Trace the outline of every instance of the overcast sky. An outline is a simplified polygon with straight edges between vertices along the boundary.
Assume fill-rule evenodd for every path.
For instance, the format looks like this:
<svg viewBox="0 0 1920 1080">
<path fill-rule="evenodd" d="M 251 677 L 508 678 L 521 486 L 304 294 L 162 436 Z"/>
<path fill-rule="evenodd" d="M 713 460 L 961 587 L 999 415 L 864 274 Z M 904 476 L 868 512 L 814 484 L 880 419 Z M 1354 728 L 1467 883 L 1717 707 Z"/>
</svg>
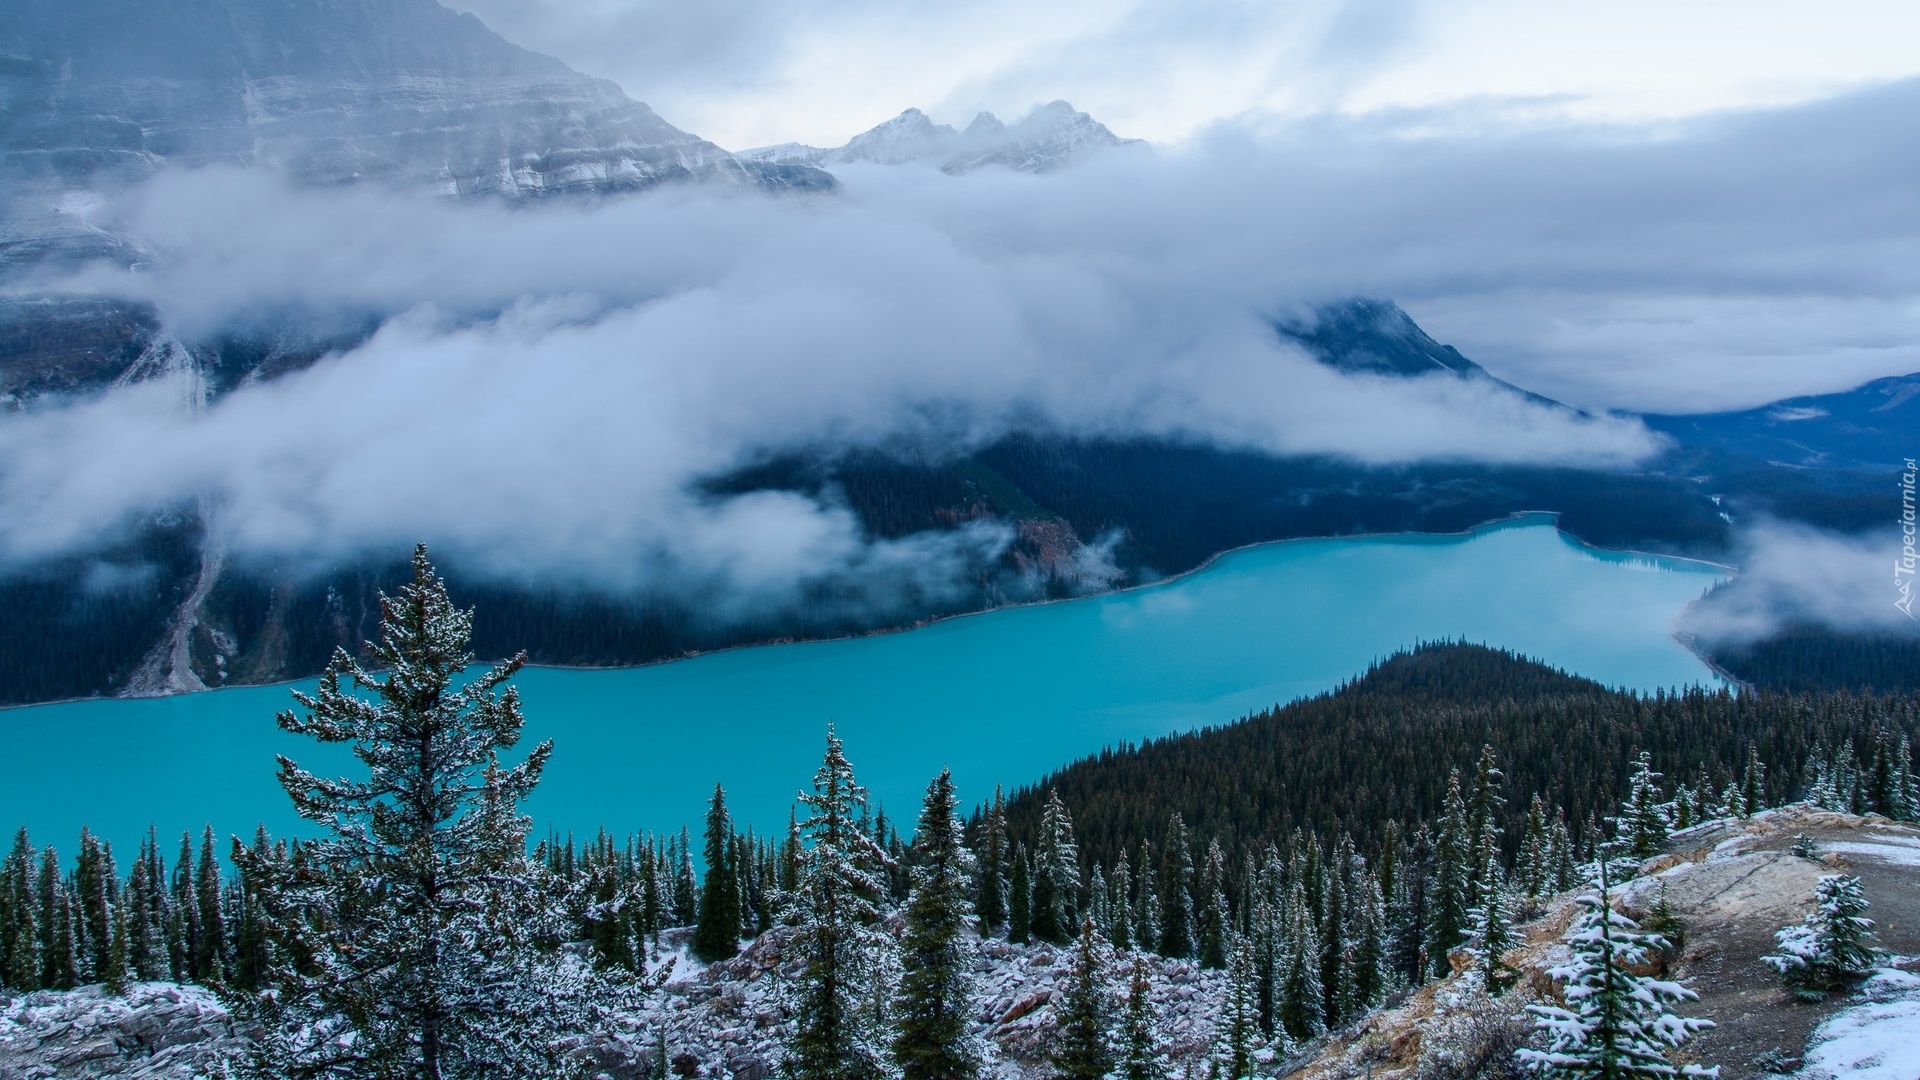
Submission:
<svg viewBox="0 0 1920 1080">
<path fill-rule="evenodd" d="M 1550 125 L 1575 121 L 1660 121 L 1721 109 L 1800 102 L 1871 83 L 1920 74 L 1920 5 L 1909 0 L 1345 0 L 815 0 L 449 0 L 516 42 L 618 83 L 674 123 L 733 149 L 793 140 L 832 146 L 911 105 L 962 124 L 982 108 L 1012 119 L 1038 103 L 1065 98 L 1125 135 L 1172 143 L 1222 118 L 1433 111 L 1444 125 Z"/>
</svg>

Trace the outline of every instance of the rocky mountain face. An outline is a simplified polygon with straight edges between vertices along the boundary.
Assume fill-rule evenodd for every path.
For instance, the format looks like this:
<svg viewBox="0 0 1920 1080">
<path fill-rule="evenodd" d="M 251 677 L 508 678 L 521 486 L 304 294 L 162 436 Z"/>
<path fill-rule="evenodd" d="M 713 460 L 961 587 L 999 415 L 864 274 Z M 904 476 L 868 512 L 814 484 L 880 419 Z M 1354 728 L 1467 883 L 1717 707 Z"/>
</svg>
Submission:
<svg viewBox="0 0 1920 1080">
<path fill-rule="evenodd" d="M 1041 106 L 1015 124 L 1007 125 L 990 113 L 980 112 L 964 131 L 936 122 L 914 107 L 834 148 L 818 148 L 792 142 L 744 151 L 737 155 L 744 160 L 772 164 L 799 164 L 827 167 L 860 163 L 890 165 L 914 164 L 933 165 L 952 175 L 992 166 L 1033 173 L 1051 172 L 1113 147 L 1145 145 L 1139 140 L 1120 138 L 1102 124 L 1062 100 Z"/>
<path fill-rule="evenodd" d="M 1910 960 L 1920 949 L 1920 830 L 1875 817 L 1838 814 L 1800 805 L 1741 819 L 1713 821 L 1676 835 L 1669 849 L 1618 894 L 1618 908 L 1644 920 L 1662 891 L 1679 922 L 1661 977 L 1682 979 L 1701 996 L 1685 1012 L 1717 1024 L 1685 1047 L 1684 1060 L 1720 1065 L 1723 1080 L 1792 1073 L 1808 1080 L 1905 1080 L 1917 1074 L 1892 1057 L 1910 1048 L 1920 1013 L 1920 984 Z M 1399 997 L 1350 1026 L 1304 1045 L 1266 1047 L 1256 1052 L 1257 1075 L 1312 1080 L 1506 1076 L 1501 1057 L 1530 1036 L 1525 1005 L 1555 998 L 1558 990 L 1546 971 L 1567 957 L 1559 938 L 1572 918 L 1574 893 L 1547 902 L 1521 929 L 1523 944 L 1505 957 L 1522 981 L 1504 996 L 1489 999 L 1464 972 Z M 654 963 L 673 960 L 674 972 L 639 1012 L 624 1016 L 580 1048 L 601 1076 L 622 1080 L 648 1076 L 663 1039 L 673 1075 L 740 1080 L 764 1080 L 777 1074 L 779 1048 L 792 1023 L 784 989 L 796 971 L 783 929 L 764 934 L 731 961 L 703 966 L 687 956 L 690 928 L 666 933 Z M 182 1080 L 203 1075 L 245 1051 L 245 1037 L 205 989 L 151 983 L 114 997 L 99 987 L 30 994 L 0 1005 L 0 1079 L 54 1077 Z M 976 995 L 971 1027 L 987 1053 L 987 1078 L 1037 1080 L 1052 1074 L 1046 1060 L 1057 1031 L 1056 1003 L 1069 958 L 1065 949 L 969 938 Z M 1773 949 L 1773 930 L 1801 921 L 1819 875 L 1840 872 L 1861 877 L 1889 965 L 1855 992 L 1818 1004 L 1796 1003 L 1758 957 Z M 1184 962 L 1150 957 L 1153 1006 L 1172 1075 L 1205 1075 L 1218 1049 L 1226 975 Z M 1802 835 L 1814 843 L 1811 857 L 1791 850 Z"/>
<path fill-rule="evenodd" d="M 811 166 L 745 161 L 668 123 L 616 87 L 507 42 L 474 18 L 427 0 L 175 0 L 162 4 L 107 0 L 17 0 L 0 23 L 0 173 L 13 191 L 0 248 L 0 268 L 37 262 L 55 253 L 78 258 L 117 257 L 120 240 L 91 226 L 62 195 L 135 182 L 164 165 L 268 165 L 314 184 L 378 181 L 459 196 L 539 197 L 565 193 L 638 190 L 681 179 L 780 189 L 829 189 L 833 178 Z"/>
</svg>

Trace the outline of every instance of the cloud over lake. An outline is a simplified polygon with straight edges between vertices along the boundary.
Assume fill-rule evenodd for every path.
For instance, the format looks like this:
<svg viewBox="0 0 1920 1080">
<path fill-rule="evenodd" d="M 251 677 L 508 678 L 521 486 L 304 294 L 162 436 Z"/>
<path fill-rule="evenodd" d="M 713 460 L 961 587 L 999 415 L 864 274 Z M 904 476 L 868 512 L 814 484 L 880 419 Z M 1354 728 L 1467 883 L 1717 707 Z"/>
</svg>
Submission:
<svg viewBox="0 0 1920 1080">
<path fill-rule="evenodd" d="M 1007 542 L 995 529 L 877 543 L 831 497 L 706 495 L 699 481 L 780 452 L 846 445 L 938 457 L 1018 429 L 1171 438 L 1383 464 L 1430 460 L 1632 466 L 1658 449 L 1657 439 L 1615 406 L 1681 411 L 1739 405 L 1920 366 L 1920 267 L 1906 257 L 1920 232 L 1914 189 L 1916 86 L 1904 85 L 1811 107 L 1708 120 L 1655 138 L 1600 131 L 1495 138 L 1425 137 L 1348 126 L 1222 127 L 1178 151 L 1115 152 L 1052 176 L 851 167 L 835 196 L 784 198 L 680 188 L 600 203 L 458 204 L 374 189 L 301 190 L 263 172 L 169 172 L 96 212 L 137 236 L 152 256 L 135 272 L 96 267 L 60 287 L 152 300 L 173 330 L 189 339 L 234 326 L 382 324 L 373 338 L 310 369 L 183 409 L 180 386 L 140 386 L 0 420 L 0 552 L 16 561 L 85 548 L 155 508 L 201 500 L 236 550 L 324 562 L 427 540 L 501 572 L 635 586 L 675 576 L 721 593 L 779 593 L 825 575 L 877 580 L 962 573 Z M 1501 377 L 1596 411 L 1588 417 L 1540 405 L 1483 382 L 1346 376 L 1283 344 L 1270 322 L 1355 293 L 1389 297 Z"/>
</svg>

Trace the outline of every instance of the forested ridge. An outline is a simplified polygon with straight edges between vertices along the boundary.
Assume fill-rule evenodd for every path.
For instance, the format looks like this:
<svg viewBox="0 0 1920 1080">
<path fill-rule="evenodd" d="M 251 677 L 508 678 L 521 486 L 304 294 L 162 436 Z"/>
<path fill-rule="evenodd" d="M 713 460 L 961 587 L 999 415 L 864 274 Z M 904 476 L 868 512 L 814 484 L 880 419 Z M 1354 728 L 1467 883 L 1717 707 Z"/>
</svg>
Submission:
<svg viewBox="0 0 1920 1080">
<path fill-rule="evenodd" d="M 1449 768 L 1471 770 L 1485 745 L 1495 748 L 1510 791 L 1540 796 L 1564 810 L 1577 840 L 1621 798 L 1635 754 L 1647 750 L 1655 768 L 1694 790 L 1722 791 L 1741 774 L 1751 750 L 1768 768 L 1764 797 L 1769 805 L 1805 793 L 1810 768 L 1844 747 L 1857 762 L 1873 760 L 1883 731 L 1910 738 L 1920 731 L 1920 696 L 1691 689 L 1650 695 L 1614 690 L 1499 650 L 1469 644 L 1430 644 L 1376 663 L 1365 674 L 1330 692 L 1216 727 L 1103 751 L 1024 787 L 1009 799 L 1008 815 L 1016 837 L 1031 836 L 1050 790 L 1071 807 L 1083 848 L 1102 862 L 1159 835 L 1176 811 L 1198 835 L 1218 839 L 1231 854 L 1283 839 L 1298 828 L 1329 835 L 1349 832 L 1364 849 L 1376 849 L 1390 824 L 1428 821 L 1441 810 Z M 1511 856 L 1526 809 L 1524 798 L 1508 802 L 1500 813 Z"/>
</svg>

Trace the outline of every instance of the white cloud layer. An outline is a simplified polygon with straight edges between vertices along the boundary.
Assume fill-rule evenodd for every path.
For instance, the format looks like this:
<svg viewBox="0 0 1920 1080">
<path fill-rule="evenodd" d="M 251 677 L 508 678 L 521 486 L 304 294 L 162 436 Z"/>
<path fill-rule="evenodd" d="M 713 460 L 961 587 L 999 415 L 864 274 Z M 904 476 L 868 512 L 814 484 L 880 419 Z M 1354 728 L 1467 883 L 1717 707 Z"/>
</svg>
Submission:
<svg viewBox="0 0 1920 1080">
<path fill-rule="evenodd" d="M 1740 530 L 1737 558 L 1741 570 L 1732 584 L 1715 590 L 1688 610 L 1682 628 L 1709 643 L 1748 643 L 1768 636 L 1787 622 L 1802 621 L 1853 631 L 1920 634 L 1920 625 L 1894 603 L 1900 598 L 1894 566 L 1903 549 L 1900 534 L 1894 528 L 1858 536 L 1842 535 L 1797 524 L 1763 521 Z"/>
<path fill-rule="evenodd" d="M 190 411 L 172 387 L 137 388 L 0 421 L 0 555 L 17 560 L 85 547 L 151 508 L 203 498 L 239 550 L 324 561 L 426 540 L 507 574 L 644 586 L 671 577 L 723 595 L 775 594 L 840 574 L 927 587 L 990 558 L 1007 539 L 992 530 L 898 544 L 871 544 L 844 507 L 789 495 L 702 496 L 696 481 L 786 449 L 858 444 L 939 454 L 1035 424 L 1078 433 L 1169 436 L 1380 463 L 1430 459 L 1630 465 L 1657 445 L 1633 420 L 1575 417 L 1472 382 L 1344 377 L 1283 346 L 1266 320 L 1349 294 L 1388 296 L 1505 379 L 1583 405 L 1699 412 L 1920 368 L 1920 200 L 1914 83 L 1803 108 L 1703 122 L 1652 141 L 1610 133 L 1406 139 L 1347 124 L 1220 128 L 1182 152 L 1110 155 L 1048 177 L 988 171 L 957 178 L 918 168 L 850 168 L 837 195 L 794 199 L 680 188 L 619 200 L 522 208 L 440 202 L 369 189 L 295 190 L 257 172 L 166 173 L 111 209 L 154 253 L 137 273 L 99 268 L 64 286 L 151 299 L 184 337 L 251 321 L 384 319 L 365 347 Z"/>
</svg>

